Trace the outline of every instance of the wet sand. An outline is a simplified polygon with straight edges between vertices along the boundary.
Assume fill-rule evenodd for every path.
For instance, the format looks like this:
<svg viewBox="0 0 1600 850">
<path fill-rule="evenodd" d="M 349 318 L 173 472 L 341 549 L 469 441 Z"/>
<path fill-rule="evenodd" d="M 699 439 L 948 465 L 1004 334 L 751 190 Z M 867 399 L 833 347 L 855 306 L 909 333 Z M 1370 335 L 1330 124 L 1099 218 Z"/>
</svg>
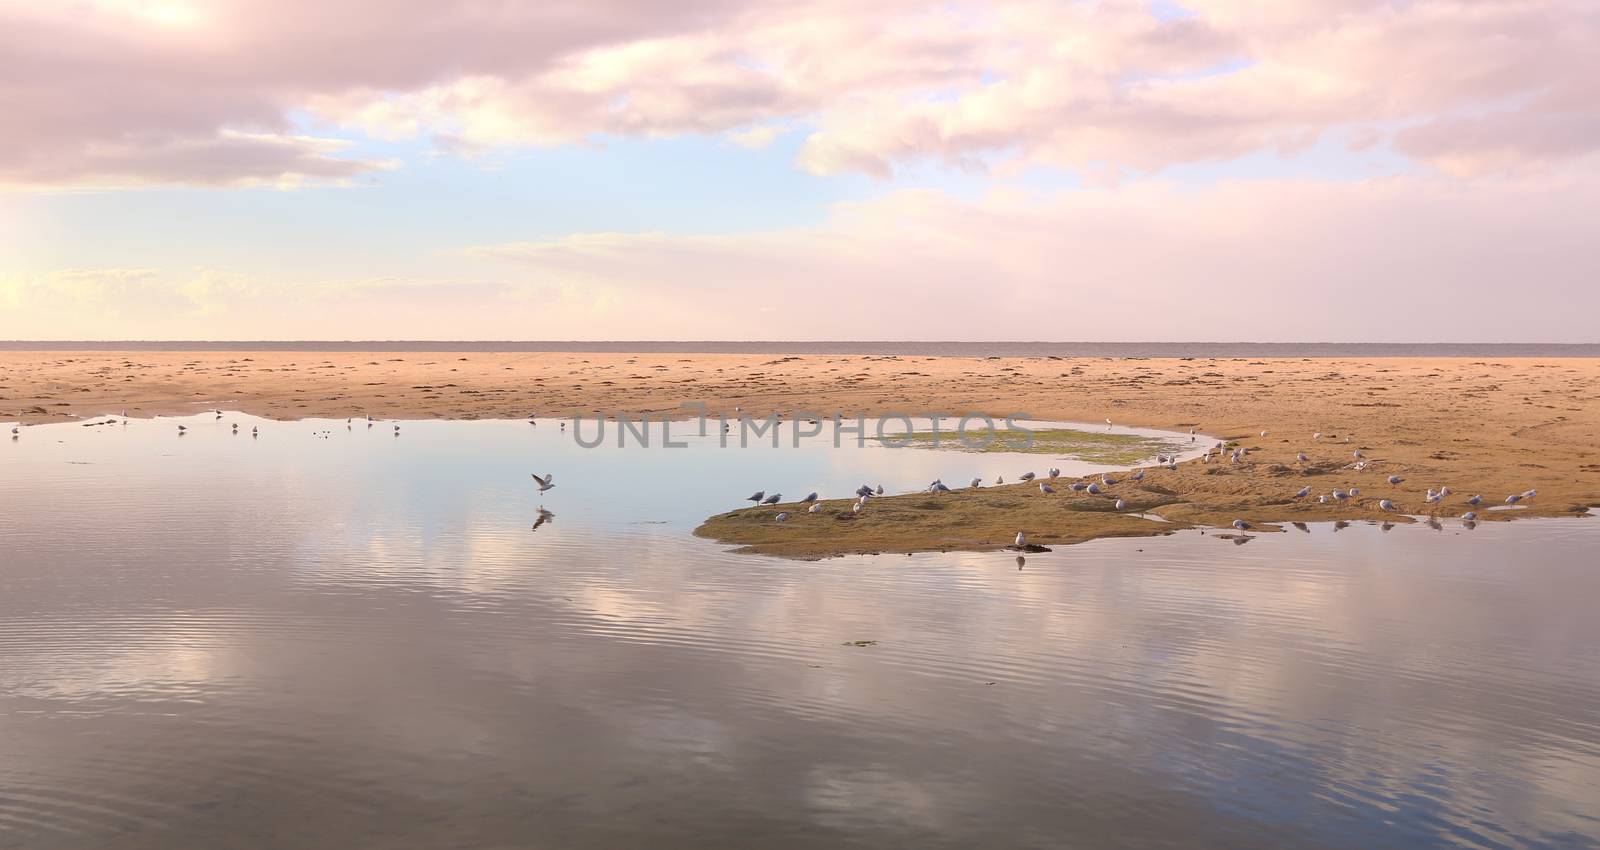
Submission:
<svg viewBox="0 0 1600 850">
<path fill-rule="evenodd" d="M 1043 546 L 1117 534 L 1157 533 L 1193 524 L 1224 527 L 1237 517 L 1262 524 L 1378 516 L 1377 500 L 1389 497 L 1401 512 L 1459 517 L 1465 496 L 1481 492 L 1487 509 L 1512 493 L 1539 490 L 1519 511 L 1478 511 L 1483 520 L 1575 514 L 1600 502 L 1600 360 L 1588 358 L 1197 359 L 985 358 L 546 353 L 0 352 L 0 421 L 58 422 L 109 414 L 143 417 L 220 407 L 268 417 L 489 418 L 562 417 L 599 411 L 686 417 L 685 402 L 703 402 L 711 413 L 812 411 L 821 414 L 1026 413 L 1030 418 L 1123 424 L 1202 433 L 1251 450 L 1241 464 L 1194 462 L 1113 487 L 1110 497 L 1041 496 L 1033 484 L 946 495 L 937 508 L 922 494 L 880 500 L 865 519 L 839 519 L 849 502 L 835 502 L 821 515 L 799 513 L 781 526 L 771 520 L 777 509 L 755 508 L 713 519 L 700 533 L 767 553 L 811 558 L 848 552 L 994 548 L 1009 545 L 1018 529 Z M 1362 494 L 1345 507 L 1289 498 L 1307 484 L 1318 494 L 1356 486 Z M 1116 514 L 1107 508 L 1118 495 L 1169 524 Z M 1424 505 L 1423 491 L 1442 485 L 1455 491 L 1439 506 Z M 1364 472 L 1348 468 L 1358 448 L 1370 464 Z M 1396 487 L 1384 482 L 1396 473 L 1407 480 Z"/>
</svg>

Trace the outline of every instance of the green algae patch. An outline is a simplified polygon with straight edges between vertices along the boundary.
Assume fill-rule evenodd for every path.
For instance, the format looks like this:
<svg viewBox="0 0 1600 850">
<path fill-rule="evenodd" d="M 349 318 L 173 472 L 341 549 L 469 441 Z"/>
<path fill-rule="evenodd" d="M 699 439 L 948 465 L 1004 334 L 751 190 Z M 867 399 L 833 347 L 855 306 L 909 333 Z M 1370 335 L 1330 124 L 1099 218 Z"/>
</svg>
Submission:
<svg viewBox="0 0 1600 850">
<path fill-rule="evenodd" d="M 752 507 L 713 516 L 694 531 L 695 535 L 738 546 L 741 552 L 801 559 L 817 559 L 837 555 L 990 550 L 1012 546 L 1018 531 L 1026 533 L 1029 544 L 1062 545 L 1100 538 L 1162 535 L 1190 526 L 1181 522 L 1165 522 L 1140 513 L 1171 502 L 1171 497 L 1129 492 L 1127 510 L 1115 511 L 1114 501 L 1092 496 L 1043 496 L 1034 485 L 974 489 L 935 495 L 919 494 L 871 498 L 859 514 L 852 511 L 853 500 L 828 500 L 816 514 L 795 505 Z M 791 514 L 784 523 L 775 519 L 783 510 Z"/>
<path fill-rule="evenodd" d="M 1158 454 L 1179 451 L 1180 445 L 1163 439 L 1138 435 L 1099 432 L 1064 428 L 1025 431 L 1009 429 L 979 429 L 966 431 L 963 438 L 952 431 L 920 432 L 884 437 L 886 444 L 906 447 L 971 452 L 1009 452 L 1061 456 L 1102 465 L 1125 467 L 1149 460 Z"/>
</svg>

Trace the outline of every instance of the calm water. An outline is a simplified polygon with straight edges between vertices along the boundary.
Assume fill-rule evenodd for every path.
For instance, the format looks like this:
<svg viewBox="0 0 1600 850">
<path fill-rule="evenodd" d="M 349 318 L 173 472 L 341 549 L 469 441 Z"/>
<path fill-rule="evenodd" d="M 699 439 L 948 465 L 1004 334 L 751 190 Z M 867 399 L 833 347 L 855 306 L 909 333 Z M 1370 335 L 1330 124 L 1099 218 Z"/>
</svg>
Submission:
<svg viewBox="0 0 1600 850">
<path fill-rule="evenodd" d="M 208 848 L 1209 847 L 1227 848 L 1600 847 L 1600 567 L 1600 521 L 1582 520 L 1381 528 L 1364 524 L 1256 536 L 1245 546 L 1196 533 L 1068 547 L 1019 562 L 1009 553 L 844 558 L 809 564 L 733 555 L 687 531 L 756 489 L 840 494 L 867 480 L 893 490 L 1049 466 L 1048 460 L 877 449 L 579 449 L 550 422 L 404 423 L 403 429 L 203 417 L 180 439 L 172 419 L 105 427 L 41 426 L 0 445 L 0 848 Z M 540 499 L 531 472 L 555 471 L 558 487 Z M 555 517 L 534 527 L 541 502 Z"/>
</svg>

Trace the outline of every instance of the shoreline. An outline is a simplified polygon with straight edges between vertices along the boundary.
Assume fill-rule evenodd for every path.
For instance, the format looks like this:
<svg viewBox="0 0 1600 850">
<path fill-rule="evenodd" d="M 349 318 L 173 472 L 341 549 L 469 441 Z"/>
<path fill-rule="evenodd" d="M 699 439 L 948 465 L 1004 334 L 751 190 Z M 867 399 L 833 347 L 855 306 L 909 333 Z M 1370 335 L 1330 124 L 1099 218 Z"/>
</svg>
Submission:
<svg viewBox="0 0 1600 850">
<path fill-rule="evenodd" d="M 1460 497 L 1481 492 L 1485 509 L 1513 493 L 1538 490 L 1524 511 L 1478 511 L 1482 522 L 1529 516 L 1571 516 L 1600 504 L 1600 358 L 1210 358 L 1148 359 L 705 354 L 500 353 L 104 352 L 0 352 L 0 421 L 61 422 L 122 413 L 141 418 L 222 407 L 265 418 L 517 419 L 610 413 L 694 418 L 684 402 L 703 402 L 709 415 L 839 410 L 870 417 L 892 412 L 1009 415 L 1054 422 L 1099 422 L 1180 432 L 1193 428 L 1250 451 L 1241 464 L 1189 462 L 1150 472 L 1139 490 L 1120 485 L 1131 505 L 1163 501 L 1148 508 L 1171 525 L 1121 519 L 1079 496 L 1061 497 L 1049 510 L 1014 486 L 944 494 L 943 509 L 917 508 L 929 497 L 915 493 L 874 500 L 884 518 L 908 511 L 892 524 L 802 518 L 783 524 L 778 538 L 756 508 L 710 519 L 704 536 L 770 554 L 809 558 L 850 552 L 1006 548 L 1020 529 L 1042 546 L 1135 532 L 1165 533 L 1181 526 L 1226 526 L 1238 517 L 1259 525 L 1428 513 L 1424 490 L 1447 485 Z M 1361 497 L 1340 508 L 1289 498 L 1308 484 L 1317 494 L 1358 486 Z M 1468 510 L 1452 497 L 1435 510 L 1452 518 Z M 1368 469 L 1349 469 L 1355 450 L 1363 451 Z M 1374 504 L 1391 498 L 1398 512 L 1377 512 Z M 1402 485 L 1386 485 L 1389 474 L 1405 478 Z"/>
</svg>

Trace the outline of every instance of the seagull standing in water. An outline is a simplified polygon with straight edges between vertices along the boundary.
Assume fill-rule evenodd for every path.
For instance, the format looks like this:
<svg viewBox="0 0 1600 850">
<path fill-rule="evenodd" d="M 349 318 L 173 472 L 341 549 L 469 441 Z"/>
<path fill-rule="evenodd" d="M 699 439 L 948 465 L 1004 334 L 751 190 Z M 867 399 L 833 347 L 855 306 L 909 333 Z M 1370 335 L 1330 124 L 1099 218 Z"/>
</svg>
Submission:
<svg viewBox="0 0 1600 850">
<path fill-rule="evenodd" d="M 553 479 L 553 473 L 547 473 L 543 478 L 536 474 L 532 474 L 532 477 L 538 485 L 540 494 L 554 488 Z"/>
<path fill-rule="evenodd" d="M 1477 520 L 1477 513 L 1473 511 L 1468 511 L 1461 515 L 1461 519 L 1468 522 L 1472 522 Z"/>
<path fill-rule="evenodd" d="M 1251 524 L 1241 519 L 1237 519 L 1232 522 L 1232 527 L 1241 531 L 1247 531 L 1252 527 Z"/>
<path fill-rule="evenodd" d="M 1019 531 L 1015 537 L 1014 545 L 1018 548 L 1022 548 L 1026 546 L 1026 536 L 1024 532 Z"/>
</svg>

